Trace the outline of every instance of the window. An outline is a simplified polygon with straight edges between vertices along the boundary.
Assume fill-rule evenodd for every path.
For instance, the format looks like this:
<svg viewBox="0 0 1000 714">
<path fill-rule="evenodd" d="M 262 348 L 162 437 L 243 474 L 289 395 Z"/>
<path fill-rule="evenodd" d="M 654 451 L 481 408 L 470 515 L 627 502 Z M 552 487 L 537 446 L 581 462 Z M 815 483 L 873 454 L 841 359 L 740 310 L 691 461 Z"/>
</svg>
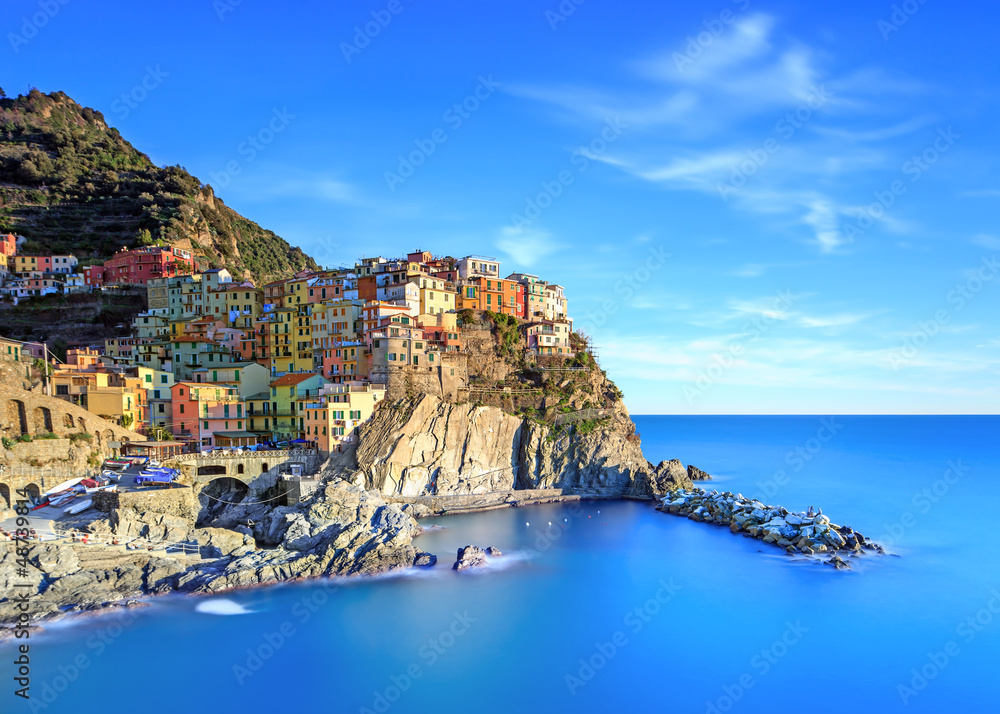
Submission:
<svg viewBox="0 0 1000 714">
<path fill-rule="evenodd" d="M 209 429 L 209 423 L 208 421 L 204 421 L 203 423 L 204 429 Z"/>
<path fill-rule="evenodd" d="M 185 406 L 186 405 L 183 404 L 179 405 L 179 412 L 180 414 L 184 414 L 185 410 Z"/>
<path fill-rule="evenodd" d="M 152 383 L 152 374 L 146 374 L 145 377 L 145 382 L 148 383 Z"/>
</svg>

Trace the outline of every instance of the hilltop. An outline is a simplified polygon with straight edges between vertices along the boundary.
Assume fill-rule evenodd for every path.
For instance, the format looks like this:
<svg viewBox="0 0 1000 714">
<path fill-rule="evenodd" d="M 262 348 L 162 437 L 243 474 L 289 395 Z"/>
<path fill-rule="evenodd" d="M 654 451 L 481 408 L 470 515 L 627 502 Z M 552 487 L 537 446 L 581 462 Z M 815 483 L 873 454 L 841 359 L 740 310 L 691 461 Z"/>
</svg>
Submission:
<svg viewBox="0 0 1000 714">
<path fill-rule="evenodd" d="M 159 167 L 108 125 L 101 112 L 80 105 L 61 91 L 47 94 L 35 90 L 16 98 L 0 98 L 0 232 L 11 232 L 28 238 L 22 253 L 74 253 L 83 264 L 103 260 L 121 248 L 160 244 L 182 247 L 202 256 L 211 267 L 227 267 L 236 278 L 266 281 L 282 278 L 306 268 L 317 268 L 316 262 L 301 250 L 226 206 L 213 190 L 180 166 Z"/>
</svg>

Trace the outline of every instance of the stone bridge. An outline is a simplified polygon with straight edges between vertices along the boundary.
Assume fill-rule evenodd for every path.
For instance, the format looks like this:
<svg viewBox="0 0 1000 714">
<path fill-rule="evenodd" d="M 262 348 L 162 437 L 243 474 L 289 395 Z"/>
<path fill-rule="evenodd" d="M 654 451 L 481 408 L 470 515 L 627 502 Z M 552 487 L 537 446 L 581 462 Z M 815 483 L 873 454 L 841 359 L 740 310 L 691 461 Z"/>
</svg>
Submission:
<svg viewBox="0 0 1000 714">
<path fill-rule="evenodd" d="M 301 464 L 303 474 L 316 472 L 322 465 L 324 460 L 317 451 L 304 449 L 285 450 L 242 453 L 183 454 L 170 460 L 166 463 L 180 469 L 182 473 L 181 482 L 191 484 L 196 492 L 212 481 L 221 478 L 231 478 L 241 481 L 249 487 L 252 494 L 257 495 L 276 485 L 280 474 L 290 472 L 292 464 Z"/>
</svg>

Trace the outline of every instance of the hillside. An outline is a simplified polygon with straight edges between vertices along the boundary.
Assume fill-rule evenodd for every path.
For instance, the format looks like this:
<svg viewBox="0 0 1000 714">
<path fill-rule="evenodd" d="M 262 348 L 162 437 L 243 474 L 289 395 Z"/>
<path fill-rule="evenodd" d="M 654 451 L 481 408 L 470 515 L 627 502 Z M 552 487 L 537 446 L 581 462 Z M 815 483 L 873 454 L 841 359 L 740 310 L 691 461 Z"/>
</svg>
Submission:
<svg viewBox="0 0 1000 714">
<path fill-rule="evenodd" d="M 84 265 L 107 257 L 121 248 L 168 243 L 201 254 L 212 267 L 227 267 L 237 279 L 252 278 L 259 283 L 287 276 L 301 269 L 317 266 L 302 250 L 230 209 L 206 186 L 180 166 L 158 167 L 107 124 L 100 112 L 81 106 L 60 91 L 47 95 L 35 90 L 14 99 L 0 97 L 0 231 L 24 235 L 28 240 L 23 252 L 75 253 Z"/>
</svg>

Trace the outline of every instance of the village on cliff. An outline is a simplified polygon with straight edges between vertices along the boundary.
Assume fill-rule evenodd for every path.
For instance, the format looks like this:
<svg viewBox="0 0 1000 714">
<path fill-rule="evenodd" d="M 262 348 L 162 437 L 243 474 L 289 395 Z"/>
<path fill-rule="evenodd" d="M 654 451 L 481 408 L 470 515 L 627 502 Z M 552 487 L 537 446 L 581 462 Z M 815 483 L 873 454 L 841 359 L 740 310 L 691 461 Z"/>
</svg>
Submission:
<svg viewBox="0 0 1000 714">
<path fill-rule="evenodd" d="M 529 356 L 573 357 L 573 326 L 563 288 L 528 273 L 502 274 L 499 260 L 472 255 L 457 259 L 419 250 L 397 259 L 364 258 L 353 266 L 306 271 L 262 286 L 234 279 L 226 269 L 209 269 L 197 256 L 176 247 L 148 247 L 121 251 L 101 264 L 81 267 L 73 255 L 25 255 L 17 251 L 24 239 L 0 235 L 0 270 L 5 278 L 1 292 L 15 302 L 38 296 L 112 290 L 123 287 L 146 288 L 147 308 L 135 317 L 128 332 L 97 344 L 70 344 L 62 363 L 41 344 L 0 338 L 0 356 L 10 361 L 48 360 L 46 392 L 164 445 L 158 454 L 292 444 L 307 446 L 325 455 L 352 444 L 391 383 L 401 375 L 451 395 L 467 388 L 463 358 L 463 325 L 475 311 L 518 327 Z"/>
</svg>

